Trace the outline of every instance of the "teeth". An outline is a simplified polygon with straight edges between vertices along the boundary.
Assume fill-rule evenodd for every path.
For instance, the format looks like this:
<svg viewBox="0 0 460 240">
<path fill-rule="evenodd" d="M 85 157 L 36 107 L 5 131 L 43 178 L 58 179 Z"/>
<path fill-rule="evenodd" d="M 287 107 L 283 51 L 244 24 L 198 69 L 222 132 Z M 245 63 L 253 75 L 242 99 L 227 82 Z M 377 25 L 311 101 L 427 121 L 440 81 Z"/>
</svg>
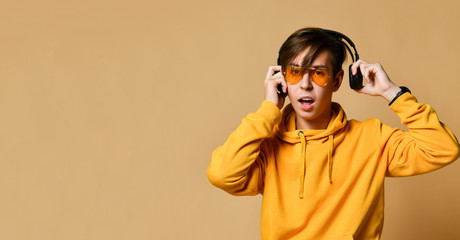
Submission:
<svg viewBox="0 0 460 240">
<path fill-rule="evenodd" d="M 303 98 L 300 100 L 305 101 L 314 101 L 312 99 L 308 98 Z"/>
</svg>

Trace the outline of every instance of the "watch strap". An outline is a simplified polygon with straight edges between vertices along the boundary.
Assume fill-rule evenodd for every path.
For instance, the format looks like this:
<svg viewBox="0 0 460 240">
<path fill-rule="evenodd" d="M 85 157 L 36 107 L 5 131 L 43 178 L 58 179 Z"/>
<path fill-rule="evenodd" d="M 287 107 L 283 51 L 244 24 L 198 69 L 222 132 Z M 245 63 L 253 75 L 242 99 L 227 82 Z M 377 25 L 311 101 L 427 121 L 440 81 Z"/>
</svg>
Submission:
<svg viewBox="0 0 460 240">
<path fill-rule="evenodd" d="M 404 86 L 400 86 L 401 91 L 397 93 L 395 97 L 393 99 L 389 104 L 391 106 L 392 103 L 398 98 L 402 95 L 407 92 L 410 93 L 412 92 L 408 89 L 408 88 Z"/>
</svg>

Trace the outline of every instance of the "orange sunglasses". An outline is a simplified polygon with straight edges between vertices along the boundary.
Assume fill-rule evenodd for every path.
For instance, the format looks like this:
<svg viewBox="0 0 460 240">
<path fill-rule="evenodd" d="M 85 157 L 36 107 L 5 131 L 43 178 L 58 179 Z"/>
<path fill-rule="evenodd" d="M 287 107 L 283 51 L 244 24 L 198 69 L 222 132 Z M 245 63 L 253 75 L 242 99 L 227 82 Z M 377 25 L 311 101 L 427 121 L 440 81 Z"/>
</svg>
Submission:
<svg viewBox="0 0 460 240">
<path fill-rule="evenodd" d="M 303 77 L 304 74 L 308 73 L 311 80 L 317 84 L 318 85 L 322 87 L 326 86 L 328 83 L 330 78 L 329 74 L 326 69 L 322 68 L 309 68 L 304 72 L 301 67 L 295 66 L 288 66 L 286 72 L 284 72 L 285 78 L 286 81 L 291 84 L 295 84 L 301 81 Z"/>
</svg>

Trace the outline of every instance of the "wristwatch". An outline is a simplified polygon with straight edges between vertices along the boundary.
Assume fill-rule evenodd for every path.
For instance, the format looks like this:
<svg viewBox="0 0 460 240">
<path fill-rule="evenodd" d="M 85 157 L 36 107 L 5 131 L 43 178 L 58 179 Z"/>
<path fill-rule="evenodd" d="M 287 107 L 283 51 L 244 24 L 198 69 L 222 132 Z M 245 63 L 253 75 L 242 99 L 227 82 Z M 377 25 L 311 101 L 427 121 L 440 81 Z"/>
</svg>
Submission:
<svg viewBox="0 0 460 240">
<path fill-rule="evenodd" d="M 407 92 L 411 93 L 411 92 L 408 88 L 404 86 L 400 86 L 401 91 L 397 93 L 395 97 L 393 99 L 389 104 L 391 106 L 392 103 L 403 94 Z"/>
</svg>

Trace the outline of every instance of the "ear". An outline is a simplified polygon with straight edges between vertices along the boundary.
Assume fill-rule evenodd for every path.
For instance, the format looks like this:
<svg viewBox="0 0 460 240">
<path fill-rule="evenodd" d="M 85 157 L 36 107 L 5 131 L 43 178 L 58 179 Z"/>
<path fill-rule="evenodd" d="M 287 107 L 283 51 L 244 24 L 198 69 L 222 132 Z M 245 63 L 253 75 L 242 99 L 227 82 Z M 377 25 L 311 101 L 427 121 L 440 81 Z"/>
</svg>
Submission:
<svg viewBox="0 0 460 240">
<path fill-rule="evenodd" d="M 341 69 L 336 75 L 334 79 L 334 86 L 333 90 L 334 92 L 338 91 L 341 85 L 343 79 L 344 73 L 343 69 Z"/>
</svg>

